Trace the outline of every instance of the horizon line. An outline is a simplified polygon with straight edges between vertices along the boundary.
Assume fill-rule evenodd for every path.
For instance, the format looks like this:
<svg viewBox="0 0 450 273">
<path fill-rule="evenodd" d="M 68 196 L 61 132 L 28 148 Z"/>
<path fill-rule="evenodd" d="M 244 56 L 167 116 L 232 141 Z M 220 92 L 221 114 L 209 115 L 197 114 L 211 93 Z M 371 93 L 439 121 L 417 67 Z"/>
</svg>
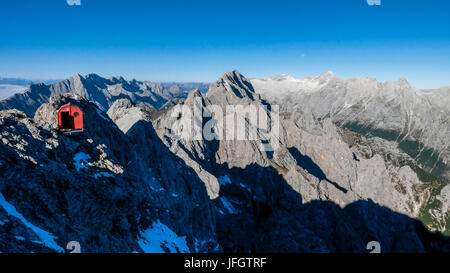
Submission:
<svg viewBox="0 0 450 273">
<path fill-rule="evenodd" d="M 141 82 L 148 82 L 160 84 L 170 83 L 181 84 L 189 83 L 204 84 L 210 84 L 221 78 L 225 73 L 232 71 L 237 71 L 246 78 L 250 80 L 255 79 L 266 80 L 272 77 L 279 76 L 289 76 L 297 80 L 299 80 L 331 74 L 336 77 L 342 80 L 346 81 L 357 78 L 366 79 L 373 79 L 380 83 L 388 83 L 397 82 L 402 80 L 406 80 L 409 85 L 413 88 L 419 90 L 428 90 L 439 89 L 447 87 L 450 87 L 450 81 L 449 83 L 439 87 L 435 87 L 419 88 L 412 85 L 407 77 L 402 76 L 394 80 L 388 80 L 384 81 L 380 80 L 376 77 L 366 76 L 361 76 L 357 75 L 347 78 L 341 77 L 337 75 L 331 70 L 325 72 L 320 74 L 298 77 L 291 75 L 293 74 L 281 73 L 273 74 L 265 77 L 257 76 L 248 77 L 239 72 L 239 70 L 233 69 L 227 71 L 223 73 L 214 80 L 209 81 L 201 80 L 185 80 L 187 81 L 179 80 L 141 80 L 134 77 L 128 77 L 117 75 L 104 76 L 99 73 L 91 72 L 84 75 L 78 72 L 75 73 L 68 77 L 64 78 L 30 78 L 19 76 L 0 76 L 0 80 L 14 80 L 29 81 L 28 85 L 17 85 L 20 86 L 28 86 L 42 83 L 49 85 L 66 80 L 70 79 L 77 75 L 84 77 L 91 75 L 95 75 L 100 77 L 104 79 L 108 79 L 116 77 L 120 77 L 129 82 L 134 80 Z M 9 83 L 1 84 L 5 85 Z M 14 83 L 9 85 L 15 85 Z"/>
</svg>

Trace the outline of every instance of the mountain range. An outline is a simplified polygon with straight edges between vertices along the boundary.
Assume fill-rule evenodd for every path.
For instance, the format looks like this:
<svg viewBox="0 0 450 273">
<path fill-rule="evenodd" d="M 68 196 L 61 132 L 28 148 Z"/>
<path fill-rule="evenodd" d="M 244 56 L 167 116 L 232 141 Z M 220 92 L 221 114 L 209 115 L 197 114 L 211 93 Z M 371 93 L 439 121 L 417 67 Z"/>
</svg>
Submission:
<svg viewBox="0 0 450 273">
<path fill-rule="evenodd" d="M 382 83 L 373 78 L 363 78 L 357 77 L 347 80 L 343 80 L 337 77 L 330 71 L 320 76 L 298 79 L 288 75 L 281 75 L 270 77 L 266 79 L 255 79 L 251 81 L 257 93 L 263 94 L 273 103 L 277 103 L 284 106 L 289 110 L 297 107 L 302 109 L 307 108 L 319 120 L 329 118 L 341 128 L 351 130 L 365 136 L 372 136 L 381 138 L 395 143 L 398 148 L 416 160 L 425 170 L 442 179 L 450 182 L 450 170 L 448 166 L 450 159 L 450 141 L 448 137 L 450 133 L 450 87 L 432 90 L 418 90 L 410 86 L 407 80 L 403 78 L 396 82 L 388 82 Z"/>
<path fill-rule="evenodd" d="M 94 102 L 103 110 L 107 110 L 115 100 L 122 98 L 128 98 L 135 102 L 146 102 L 155 107 L 158 108 L 170 100 L 181 97 L 185 97 L 186 92 L 195 89 L 206 91 L 209 84 L 203 83 L 155 83 L 147 81 L 127 80 L 120 76 L 110 77 L 108 80 L 96 74 L 89 74 L 85 76 L 76 74 L 69 79 L 48 84 L 45 83 L 31 84 L 25 92 L 13 95 L 0 102 L 0 109 L 20 109 L 32 117 L 38 107 L 43 103 L 47 102 L 50 96 L 67 93 L 74 93 Z"/>
<path fill-rule="evenodd" d="M 248 79 L 236 71 L 230 71 L 211 84 L 206 92 L 197 89 L 187 93 L 182 89 L 117 77 L 106 79 L 94 74 L 74 77 L 51 85 L 32 85 L 29 91 L 0 102 L 0 174 L 0 252 L 64 252 L 69 242 L 78 242 L 83 252 L 222 252 L 230 253 L 303 252 L 368 252 L 367 244 L 372 241 L 380 242 L 382 252 L 429 252 L 450 251 L 450 191 L 448 167 L 448 87 L 437 90 L 414 90 L 404 78 L 396 82 L 380 83 L 373 79 L 356 78 L 344 81 L 331 73 L 302 79 L 281 75 L 263 79 Z M 220 124 L 221 116 L 210 112 L 216 105 L 222 110 L 231 105 L 260 106 L 270 110 L 279 105 L 279 134 L 272 139 L 277 144 L 273 151 L 263 151 L 262 127 L 245 115 L 237 114 L 235 120 L 256 129 L 258 138 L 249 140 L 207 139 L 187 139 L 178 137 L 188 128 L 174 126 L 186 117 L 178 112 L 181 105 L 207 114 L 205 119 L 191 121 L 204 127 L 212 123 L 211 130 L 218 134 L 227 131 Z M 83 109 L 85 128 L 83 134 L 67 135 L 57 129 L 57 110 L 69 101 Z M 268 123 L 276 118 L 270 115 Z"/>
</svg>

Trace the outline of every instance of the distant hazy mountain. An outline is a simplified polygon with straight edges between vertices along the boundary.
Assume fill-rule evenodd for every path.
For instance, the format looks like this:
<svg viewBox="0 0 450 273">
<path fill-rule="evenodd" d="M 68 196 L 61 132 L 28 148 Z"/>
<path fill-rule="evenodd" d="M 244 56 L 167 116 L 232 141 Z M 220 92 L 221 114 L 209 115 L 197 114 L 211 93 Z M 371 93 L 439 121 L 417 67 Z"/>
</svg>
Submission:
<svg viewBox="0 0 450 273">
<path fill-rule="evenodd" d="M 319 119 L 330 118 L 342 128 L 349 129 L 365 136 L 373 136 L 396 142 L 399 148 L 415 159 L 427 170 L 437 176 L 450 181 L 450 171 L 449 167 L 450 157 L 450 86 L 433 90 L 418 90 L 410 86 L 407 80 L 403 78 L 395 82 L 379 82 L 373 78 L 363 78 L 357 77 L 347 80 L 339 79 L 331 71 L 319 76 L 297 79 L 289 75 L 279 75 L 263 79 L 252 79 L 251 81 L 257 93 L 261 94 L 271 102 L 280 104 L 291 110 L 295 108 L 311 110 L 315 117 Z"/>
<path fill-rule="evenodd" d="M 23 86 L 27 86 L 36 83 L 40 83 L 51 84 L 56 82 L 59 80 L 34 80 L 22 78 L 10 78 L 0 77 L 0 84 L 18 85 Z"/>
<path fill-rule="evenodd" d="M 206 91 L 208 87 L 208 83 L 156 83 L 145 81 L 132 80 L 128 81 L 119 76 L 106 79 L 95 74 L 91 74 L 84 76 L 77 74 L 68 79 L 47 85 L 46 83 L 32 84 L 28 87 L 26 92 L 22 94 L 16 94 L 0 102 L 0 110 L 7 109 L 17 109 L 25 112 L 28 116 L 33 116 L 35 111 L 42 103 L 46 103 L 51 96 L 66 93 L 78 94 L 85 98 L 94 102 L 103 109 L 107 110 L 116 99 L 127 98 L 136 103 L 144 102 L 149 104 L 156 108 L 160 107 L 167 102 L 172 99 L 185 97 L 187 92 L 196 89 Z M 17 79 L 4 80 L 13 83 L 25 83 L 25 80 Z M 9 89 L 6 93 L 11 93 Z"/>
<path fill-rule="evenodd" d="M 17 93 L 24 93 L 28 88 L 28 86 L 34 83 L 41 82 L 45 82 L 43 83 L 50 84 L 55 82 L 57 81 L 51 80 L 42 81 L 38 80 L 33 80 L 18 78 L 4 78 L 0 77 L 0 100 L 2 100 L 7 98 Z"/>
<path fill-rule="evenodd" d="M 187 82 L 158 82 L 164 89 L 173 90 L 179 89 L 181 91 L 185 93 L 188 93 L 196 89 L 200 90 L 201 92 L 205 92 L 208 90 L 210 83 Z"/>
</svg>

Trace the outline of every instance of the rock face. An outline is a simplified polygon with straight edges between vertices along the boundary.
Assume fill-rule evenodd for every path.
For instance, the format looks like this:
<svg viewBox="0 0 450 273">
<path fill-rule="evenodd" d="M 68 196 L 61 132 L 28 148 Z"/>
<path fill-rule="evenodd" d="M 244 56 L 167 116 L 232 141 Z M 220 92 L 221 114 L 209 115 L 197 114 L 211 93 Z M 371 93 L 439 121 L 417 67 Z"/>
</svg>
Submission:
<svg viewBox="0 0 450 273">
<path fill-rule="evenodd" d="M 418 90 L 410 86 L 407 80 L 403 78 L 396 82 L 389 82 L 381 83 L 372 78 L 361 78 L 357 77 L 347 80 L 342 80 L 329 71 L 322 76 L 296 79 L 288 75 L 281 75 L 263 79 L 252 79 L 251 81 L 257 93 L 261 94 L 272 103 L 285 105 L 290 110 L 297 108 L 310 110 L 317 119 L 331 118 L 333 122 L 342 128 L 351 130 L 366 136 L 374 136 L 396 142 L 399 149 L 407 153 L 419 163 L 425 170 L 442 179 L 450 182 L 450 145 L 448 136 L 450 132 L 450 87 L 433 90 Z"/>
<path fill-rule="evenodd" d="M 34 121 L 18 110 L 0 111 L 0 128 L 1 142 L 0 169 L 2 173 L 0 207 L 0 252 L 41 252 L 64 251 L 69 240 L 79 242 L 83 252 L 115 252 L 170 251 L 175 252 L 212 251 L 217 245 L 213 231 L 214 225 L 214 216 L 203 185 L 194 172 L 185 166 L 181 160 L 172 155 L 160 141 L 150 123 L 137 123 L 125 134 L 95 105 L 75 95 L 54 97 L 38 109 Z M 75 103 L 82 108 L 87 122 L 84 134 L 67 136 L 53 129 L 56 125 L 55 111 L 62 105 L 69 102 Z M 174 241 L 145 237 L 162 226 L 166 233 L 170 231 L 180 237 Z M 48 236 L 40 236 L 36 229 L 44 230 Z"/>
<path fill-rule="evenodd" d="M 200 83 L 167 83 L 161 84 L 144 81 L 144 82 L 135 80 L 127 81 L 122 77 L 112 77 L 108 79 L 103 78 L 95 74 L 91 74 L 84 76 L 76 74 L 69 79 L 49 85 L 43 83 L 31 85 L 28 91 L 23 94 L 17 94 L 0 102 L 0 110 L 13 109 L 21 110 L 30 116 L 33 116 L 37 108 L 42 104 L 47 102 L 51 96 L 69 93 L 76 94 L 95 103 L 103 110 L 107 111 L 115 100 L 123 98 L 127 98 L 135 103 L 146 102 L 157 109 L 170 100 L 182 97 L 185 97 L 187 91 L 197 88 L 206 89 L 206 84 Z"/>
<path fill-rule="evenodd" d="M 431 216 L 436 231 L 447 230 L 448 187 L 441 184 L 426 183 L 425 172 L 414 158 L 396 148 L 396 143 L 382 139 L 368 138 L 335 126 L 331 118 L 317 119 L 312 111 L 298 107 L 277 109 L 256 92 L 251 82 L 237 71 L 226 72 L 207 92 L 193 91 L 185 99 L 169 102 L 157 110 L 149 103 L 125 98 L 114 100 L 106 113 L 97 105 L 76 94 L 54 96 L 37 110 L 33 120 L 18 110 L 0 111 L 0 171 L 5 179 L 0 181 L 0 252 L 38 252 L 63 251 L 68 241 L 79 241 L 83 252 L 291 252 L 367 252 L 367 242 L 379 241 L 383 252 L 407 252 L 450 251 L 450 240 L 437 233 L 430 233 L 417 218 L 421 219 L 424 210 L 436 213 L 427 206 L 437 200 L 441 203 L 438 217 Z M 75 103 L 83 109 L 86 127 L 83 134 L 69 136 L 55 130 L 57 122 L 55 113 L 60 106 L 69 102 Z M 237 111 L 230 116 L 226 109 L 230 106 L 262 109 L 258 114 L 267 115 L 267 121 L 254 120 L 247 112 Z M 244 139 L 237 138 L 238 133 L 229 134 L 228 129 L 241 126 L 249 127 Z"/>
<path fill-rule="evenodd" d="M 414 203 L 414 209 L 410 209 L 402 199 L 414 200 L 413 196 L 405 196 L 396 190 L 391 180 L 393 176 L 397 177 L 403 174 L 409 177 L 405 187 L 409 188 L 422 183 L 411 169 L 392 169 L 388 170 L 382 157 L 378 156 L 356 159 L 354 153 L 340 135 L 337 128 L 328 119 L 321 122 L 314 119 L 310 113 L 297 110 L 293 112 L 282 112 L 280 135 L 278 139 L 280 146 L 271 156 L 261 150 L 261 140 L 224 140 L 215 142 L 200 140 L 188 141 L 171 139 L 165 143 L 176 153 L 195 169 L 198 165 L 215 163 L 220 165 L 225 164 L 230 168 L 236 167 L 243 168 L 252 164 L 256 164 L 262 167 L 274 167 L 293 189 L 302 195 L 303 200 L 307 202 L 318 199 L 330 200 L 342 206 L 360 199 L 371 199 L 394 210 L 416 217 L 418 213 L 417 207 L 421 206 L 421 201 Z M 212 105 L 225 106 L 231 103 L 244 105 L 253 104 L 266 104 L 254 92 L 250 85 L 242 84 L 249 82 L 244 77 L 236 72 L 226 73 L 222 78 L 212 85 L 210 90 L 203 96 L 200 92 L 191 93 L 185 101 L 185 105 L 193 105 L 196 97 L 202 101 L 202 110 L 206 112 L 208 107 Z M 170 111 L 163 117 L 156 121 L 155 126 L 162 139 L 170 139 L 172 135 L 166 134 L 176 120 Z M 218 191 L 217 183 L 211 183 L 211 179 L 205 178 L 204 182 L 214 191 L 210 192 L 210 196 L 217 197 Z M 205 172 L 213 168 L 206 165 Z"/>
<path fill-rule="evenodd" d="M 352 150 L 344 140 L 341 131 L 328 119 L 317 121 L 309 111 L 296 110 L 281 113 L 280 135 L 277 139 L 279 146 L 272 154 L 260 150 L 262 140 L 215 140 L 211 141 L 177 138 L 171 129 L 181 118 L 174 108 L 154 122 L 157 132 L 168 147 L 198 173 L 208 191 L 210 198 L 215 200 L 218 220 L 217 226 L 220 244 L 228 251 L 313 251 L 351 251 L 347 246 L 330 244 L 326 229 L 317 231 L 313 225 L 331 225 L 325 220 L 304 218 L 308 210 L 319 215 L 335 214 L 338 219 L 348 219 L 349 214 L 356 213 L 357 221 L 349 220 L 335 236 L 344 238 L 361 224 L 367 227 L 375 223 L 368 219 L 384 212 L 371 202 L 412 217 L 418 217 L 421 208 L 426 202 L 429 191 L 418 178 L 415 172 L 408 166 L 397 167 L 388 165 L 380 154 L 369 158 L 357 157 L 357 149 Z M 193 109 L 198 107 L 209 116 L 210 106 L 243 105 L 268 105 L 254 90 L 248 80 L 237 72 L 233 70 L 211 85 L 208 93 L 192 92 L 183 103 Z M 388 238 L 386 248 L 391 251 L 398 250 L 391 239 L 393 234 L 386 233 L 381 237 Z M 419 249 L 421 244 L 414 234 L 405 232 L 405 242 L 410 240 Z M 406 229 L 408 221 L 388 224 L 399 225 Z M 362 212 L 372 207 L 374 215 L 366 215 Z M 273 235 L 274 229 L 267 226 L 276 226 L 280 235 Z M 248 119 L 238 115 L 237 119 L 250 123 Z M 376 230 L 385 230 L 387 226 L 379 226 Z M 259 230 L 257 237 L 249 233 Z M 288 242 L 303 241 L 303 245 Z M 349 212 L 351 207 L 360 212 Z M 354 251 L 363 251 L 357 246 Z M 221 126 L 216 126 L 216 130 L 221 130 Z M 203 125 L 209 121 L 202 120 Z M 327 202 L 334 206 L 328 207 Z M 182 135 L 182 129 L 177 133 Z"/>
</svg>

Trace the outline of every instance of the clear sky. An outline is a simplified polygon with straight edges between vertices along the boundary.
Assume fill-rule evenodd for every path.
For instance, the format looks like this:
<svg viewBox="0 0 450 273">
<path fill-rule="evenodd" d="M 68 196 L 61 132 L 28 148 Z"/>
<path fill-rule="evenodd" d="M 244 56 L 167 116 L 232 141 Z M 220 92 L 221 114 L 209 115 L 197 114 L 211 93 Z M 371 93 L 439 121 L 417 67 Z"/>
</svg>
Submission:
<svg viewBox="0 0 450 273">
<path fill-rule="evenodd" d="M 69 6 L 65 0 L 0 0 L 0 76 L 36 79 L 63 79 L 77 73 L 96 73 L 102 76 L 120 75 L 130 79 L 161 81 L 213 81 L 226 71 L 236 69 L 248 77 L 263 77 L 284 73 L 299 77 L 321 74 L 330 70 L 342 78 L 349 78 L 354 76 L 375 77 L 381 81 L 394 80 L 405 76 L 413 86 L 420 88 L 432 88 L 450 85 L 450 0 L 381 0 L 381 6 L 369 6 L 365 0 L 275 0 L 271 1 L 225 0 L 81 0 L 81 6 Z"/>
</svg>

